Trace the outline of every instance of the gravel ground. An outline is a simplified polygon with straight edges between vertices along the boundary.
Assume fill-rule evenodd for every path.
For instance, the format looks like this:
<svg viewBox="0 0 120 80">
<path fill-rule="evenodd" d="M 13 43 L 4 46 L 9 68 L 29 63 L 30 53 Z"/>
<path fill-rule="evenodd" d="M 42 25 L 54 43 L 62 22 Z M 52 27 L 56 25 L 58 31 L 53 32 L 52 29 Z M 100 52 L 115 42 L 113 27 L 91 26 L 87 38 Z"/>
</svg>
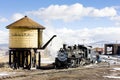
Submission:
<svg viewBox="0 0 120 80">
<path fill-rule="evenodd" d="M 57 70 L 53 69 L 47 70 L 29 70 L 31 71 L 27 70 L 11 70 L 9 71 L 10 75 L 6 77 L 2 77 L 1 80 L 3 79 L 4 80 L 28 80 L 26 79 L 31 80 L 120 80 L 120 70 L 118 70 L 120 68 L 120 65 L 108 65 L 108 63 L 102 62 L 98 64 L 93 64 L 82 67 L 75 68 L 63 69 Z M 114 69 L 118 69 L 116 70 Z M 13 73 L 15 74 L 12 74 Z"/>
<path fill-rule="evenodd" d="M 120 65 L 115 65 L 117 64 L 111 65 L 106 62 L 102 62 L 97 64 L 92 64 L 76 68 L 62 69 L 57 70 L 53 69 L 47 70 L 24 70 L 20 69 L 18 70 L 14 70 L 8 67 L 8 65 L 5 65 L 5 67 L 0 67 L 0 80 L 120 80 Z M 0 63 L 4 61 L 1 60 L 3 60 L 7 62 L 8 62 L 8 57 L 3 57 L 3 59 L 1 59 Z"/>
</svg>

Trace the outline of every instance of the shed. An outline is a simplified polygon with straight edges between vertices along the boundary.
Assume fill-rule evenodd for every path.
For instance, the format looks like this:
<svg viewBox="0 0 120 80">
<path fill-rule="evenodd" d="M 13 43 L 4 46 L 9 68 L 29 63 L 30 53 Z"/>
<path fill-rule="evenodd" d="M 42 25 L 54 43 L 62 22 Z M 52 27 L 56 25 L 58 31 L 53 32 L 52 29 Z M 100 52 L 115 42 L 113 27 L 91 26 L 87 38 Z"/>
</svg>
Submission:
<svg viewBox="0 0 120 80">
<path fill-rule="evenodd" d="M 104 48 L 105 54 L 114 55 L 120 55 L 120 44 L 105 44 L 104 46 L 105 50 Z"/>
</svg>

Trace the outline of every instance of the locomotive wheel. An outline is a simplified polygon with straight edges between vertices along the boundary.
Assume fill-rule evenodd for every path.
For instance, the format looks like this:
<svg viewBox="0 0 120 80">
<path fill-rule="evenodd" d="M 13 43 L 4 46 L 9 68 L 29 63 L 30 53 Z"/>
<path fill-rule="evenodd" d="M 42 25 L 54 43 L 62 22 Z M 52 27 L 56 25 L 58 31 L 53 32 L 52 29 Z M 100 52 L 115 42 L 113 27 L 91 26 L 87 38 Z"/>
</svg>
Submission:
<svg viewBox="0 0 120 80">
<path fill-rule="evenodd" d="M 77 60 L 75 59 L 71 59 L 71 63 L 70 67 L 75 68 L 73 67 L 77 67 L 76 63 L 77 65 Z"/>
</svg>

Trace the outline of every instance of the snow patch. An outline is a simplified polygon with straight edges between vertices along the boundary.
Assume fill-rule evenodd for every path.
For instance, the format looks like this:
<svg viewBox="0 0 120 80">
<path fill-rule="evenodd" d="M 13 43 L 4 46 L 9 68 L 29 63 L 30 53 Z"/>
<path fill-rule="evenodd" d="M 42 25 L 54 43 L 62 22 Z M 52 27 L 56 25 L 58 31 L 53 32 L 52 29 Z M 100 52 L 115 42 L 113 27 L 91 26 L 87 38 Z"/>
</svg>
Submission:
<svg viewBox="0 0 120 80">
<path fill-rule="evenodd" d="M 120 64 L 120 56 L 111 56 L 107 55 L 109 56 L 105 55 L 100 55 L 101 61 L 106 62 L 107 62 L 111 65 L 118 64 Z"/>
<path fill-rule="evenodd" d="M 95 65 L 91 64 L 89 65 L 83 66 L 87 68 L 92 67 Z"/>
<path fill-rule="evenodd" d="M 105 76 L 103 77 L 112 78 L 119 78 L 120 80 L 120 76 Z"/>
<path fill-rule="evenodd" d="M 8 73 L 4 72 L 0 72 L 0 76 L 4 76 L 9 75 Z"/>
<path fill-rule="evenodd" d="M 115 70 L 120 70 L 120 68 L 112 68 Z"/>
</svg>

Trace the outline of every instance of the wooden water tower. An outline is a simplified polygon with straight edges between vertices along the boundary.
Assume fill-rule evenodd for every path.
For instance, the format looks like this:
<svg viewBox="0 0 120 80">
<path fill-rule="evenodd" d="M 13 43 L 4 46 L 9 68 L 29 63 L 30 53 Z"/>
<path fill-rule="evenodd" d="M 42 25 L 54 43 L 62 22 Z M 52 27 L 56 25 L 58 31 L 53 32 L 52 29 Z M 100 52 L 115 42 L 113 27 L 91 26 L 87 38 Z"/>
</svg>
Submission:
<svg viewBox="0 0 120 80">
<path fill-rule="evenodd" d="M 10 66 L 14 66 L 16 69 L 16 67 L 31 68 L 32 60 L 32 55 L 31 48 L 33 51 L 34 54 L 35 52 L 35 50 L 40 49 L 42 45 L 42 33 L 45 28 L 46 27 L 44 27 L 41 25 L 32 20 L 26 16 L 17 21 L 7 26 L 6 28 L 9 29 L 9 62 Z"/>
</svg>

